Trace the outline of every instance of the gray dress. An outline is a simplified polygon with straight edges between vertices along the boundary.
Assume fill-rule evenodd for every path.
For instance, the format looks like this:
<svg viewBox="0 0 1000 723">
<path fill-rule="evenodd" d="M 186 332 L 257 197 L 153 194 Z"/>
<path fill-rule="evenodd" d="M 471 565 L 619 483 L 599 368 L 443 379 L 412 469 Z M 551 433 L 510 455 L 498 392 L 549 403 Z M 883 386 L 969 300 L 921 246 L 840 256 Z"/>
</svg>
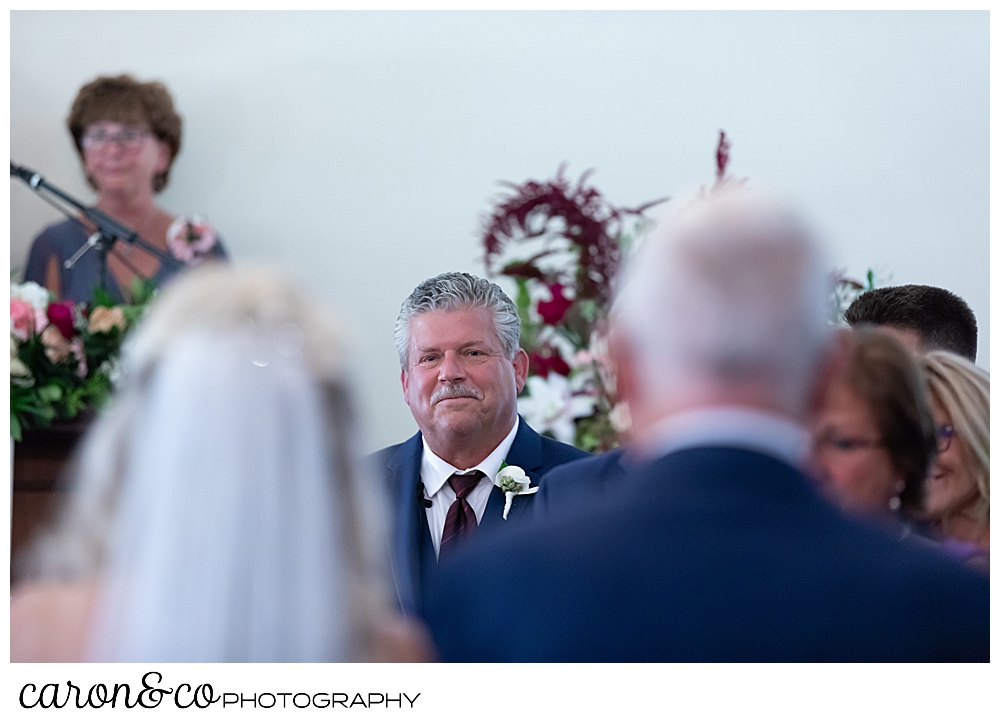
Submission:
<svg viewBox="0 0 1000 723">
<path fill-rule="evenodd" d="M 35 239 L 31 247 L 24 277 L 24 281 L 32 281 L 45 286 L 48 261 L 51 256 L 56 256 L 59 266 L 61 300 L 70 300 L 76 303 L 91 301 L 95 289 L 100 283 L 100 255 L 94 250 L 88 250 L 78 261 L 72 269 L 66 269 L 62 263 L 71 257 L 86 243 L 89 233 L 79 222 L 69 220 L 48 227 Z M 175 269 L 171 269 L 161 264 L 152 279 L 159 288 L 186 267 L 182 265 Z M 108 271 L 108 291 L 116 303 L 124 303 L 122 292 L 113 274 Z M 220 238 L 208 253 L 209 256 L 224 259 L 228 258 Z"/>
</svg>

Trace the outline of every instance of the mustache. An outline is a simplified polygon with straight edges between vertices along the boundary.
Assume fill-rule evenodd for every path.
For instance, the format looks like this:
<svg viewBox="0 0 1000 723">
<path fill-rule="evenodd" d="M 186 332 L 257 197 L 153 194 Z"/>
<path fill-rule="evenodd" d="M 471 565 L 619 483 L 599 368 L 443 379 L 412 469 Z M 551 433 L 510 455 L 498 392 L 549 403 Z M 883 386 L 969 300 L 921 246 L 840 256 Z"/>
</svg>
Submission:
<svg viewBox="0 0 1000 723">
<path fill-rule="evenodd" d="M 446 399 L 459 398 L 473 398 L 482 401 L 484 397 L 483 393 L 477 389 L 463 384 L 447 384 L 442 386 L 433 393 L 430 400 L 432 405 Z"/>
</svg>

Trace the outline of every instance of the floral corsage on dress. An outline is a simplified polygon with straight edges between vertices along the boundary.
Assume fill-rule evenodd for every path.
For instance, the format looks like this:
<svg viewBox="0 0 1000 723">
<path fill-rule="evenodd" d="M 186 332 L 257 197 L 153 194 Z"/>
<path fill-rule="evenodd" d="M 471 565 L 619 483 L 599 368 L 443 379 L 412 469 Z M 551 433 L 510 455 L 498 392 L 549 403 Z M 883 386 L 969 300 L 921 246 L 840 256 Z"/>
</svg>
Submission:
<svg viewBox="0 0 1000 723">
<path fill-rule="evenodd" d="M 177 216 L 169 227 L 166 235 L 168 247 L 174 257 L 189 266 L 199 265 L 210 253 L 217 242 L 217 235 L 214 229 L 203 216 L 196 214 L 191 216 Z"/>
</svg>

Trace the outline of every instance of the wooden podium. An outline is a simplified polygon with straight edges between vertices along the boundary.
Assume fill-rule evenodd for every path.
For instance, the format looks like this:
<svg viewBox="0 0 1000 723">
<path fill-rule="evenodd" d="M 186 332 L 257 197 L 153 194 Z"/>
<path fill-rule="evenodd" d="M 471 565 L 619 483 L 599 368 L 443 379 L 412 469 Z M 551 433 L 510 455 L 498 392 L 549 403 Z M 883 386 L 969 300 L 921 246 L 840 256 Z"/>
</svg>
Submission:
<svg viewBox="0 0 1000 723">
<path fill-rule="evenodd" d="M 69 460 L 93 418 L 92 414 L 81 415 L 72 421 L 55 423 L 48 429 L 24 430 L 21 441 L 14 444 L 11 534 L 11 584 L 16 580 L 15 562 L 19 553 L 26 549 L 32 538 L 49 524 L 65 498 L 67 481 L 64 476 Z"/>
</svg>

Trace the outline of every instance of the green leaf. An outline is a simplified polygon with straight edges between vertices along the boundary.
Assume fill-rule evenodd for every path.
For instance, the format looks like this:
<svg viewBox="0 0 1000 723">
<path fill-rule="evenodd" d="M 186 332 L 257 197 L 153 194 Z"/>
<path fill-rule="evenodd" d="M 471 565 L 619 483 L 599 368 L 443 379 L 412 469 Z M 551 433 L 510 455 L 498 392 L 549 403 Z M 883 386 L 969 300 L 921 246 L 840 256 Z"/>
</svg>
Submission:
<svg viewBox="0 0 1000 723">
<path fill-rule="evenodd" d="M 150 302 L 157 288 L 155 282 L 151 279 L 141 279 L 137 277 L 133 281 L 131 290 L 132 306 L 144 306 Z"/>
<path fill-rule="evenodd" d="M 530 294 L 528 288 L 528 280 L 522 277 L 516 277 L 517 290 L 517 300 L 516 300 L 518 312 L 522 319 L 522 322 L 528 319 L 528 313 L 530 309 Z"/>
<path fill-rule="evenodd" d="M 98 286 L 94 289 L 92 297 L 93 307 L 103 306 L 108 308 L 116 306 L 115 301 L 111 295 L 104 289 Z"/>
<path fill-rule="evenodd" d="M 591 299 L 584 299 L 579 302 L 579 312 L 582 318 L 589 323 L 593 323 L 597 317 L 597 305 L 595 301 Z"/>
<path fill-rule="evenodd" d="M 63 391 L 59 385 L 53 382 L 39 388 L 38 389 L 38 397 L 44 402 L 52 402 L 59 401 L 63 395 Z"/>
</svg>

